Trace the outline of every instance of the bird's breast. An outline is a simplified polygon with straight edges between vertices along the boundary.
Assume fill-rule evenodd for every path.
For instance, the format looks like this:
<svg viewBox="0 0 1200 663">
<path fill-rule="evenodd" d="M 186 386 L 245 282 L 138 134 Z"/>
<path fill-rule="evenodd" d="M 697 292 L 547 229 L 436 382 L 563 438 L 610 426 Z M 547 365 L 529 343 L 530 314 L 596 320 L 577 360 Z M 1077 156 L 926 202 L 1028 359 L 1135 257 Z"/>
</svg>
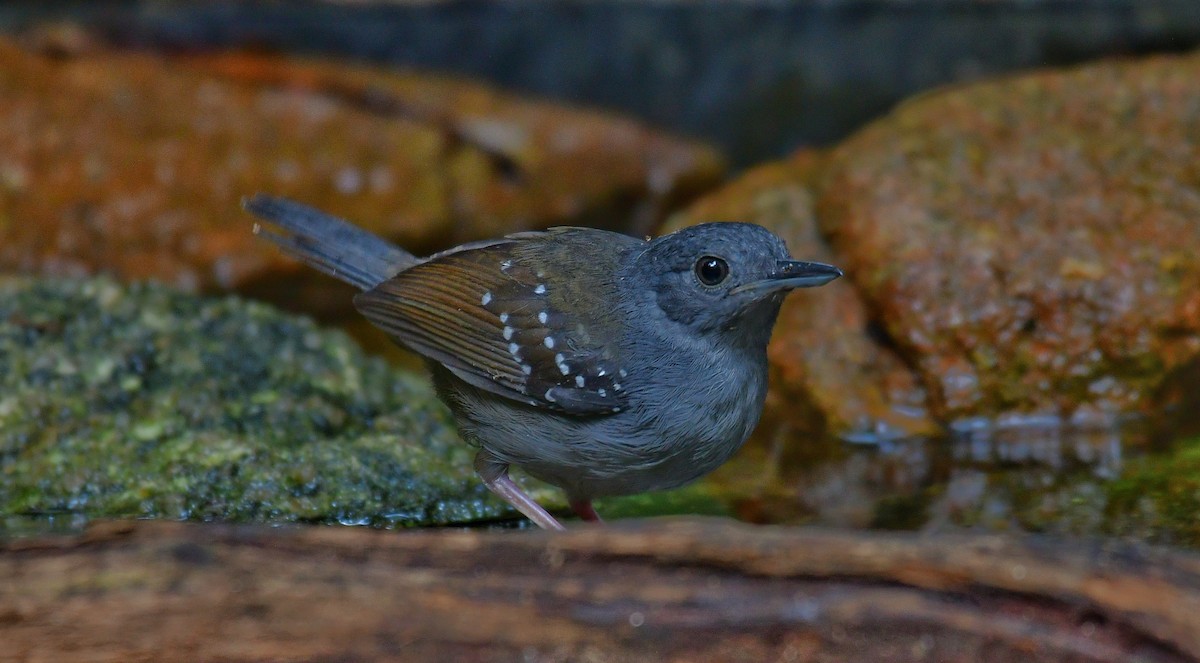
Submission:
<svg viewBox="0 0 1200 663">
<path fill-rule="evenodd" d="M 620 421 L 623 430 L 616 437 L 626 436 L 643 440 L 628 463 L 631 475 L 639 475 L 642 490 L 663 489 L 681 485 L 715 470 L 739 449 L 756 426 L 761 414 L 767 386 L 766 356 L 748 358 L 733 352 L 709 351 L 689 360 L 677 358 L 654 368 L 653 379 L 634 388 L 633 416 Z"/>
</svg>

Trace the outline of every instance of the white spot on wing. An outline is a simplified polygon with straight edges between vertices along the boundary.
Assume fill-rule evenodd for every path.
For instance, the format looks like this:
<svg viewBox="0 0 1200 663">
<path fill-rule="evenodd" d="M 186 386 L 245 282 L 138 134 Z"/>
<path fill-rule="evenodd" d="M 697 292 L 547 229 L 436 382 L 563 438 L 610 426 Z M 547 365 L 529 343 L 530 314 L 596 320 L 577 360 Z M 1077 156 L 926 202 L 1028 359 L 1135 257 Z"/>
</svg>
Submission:
<svg viewBox="0 0 1200 663">
<path fill-rule="evenodd" d="M 550 402 L 555 402 L 555 398 L 553 395 L 553 387 L 545 392 L 545 399 Z"/>
<path fill-rule="evenodd" d="M 585 385 L 585 380 L 583 375 L 576 375 L 575 379 L 575 383 L 578 388 L 583 388 Z"/>
<path fill-rule="evenodd" d="M 514 333 L 514 329 L 509 326 L 505 326 L 503 330 L 503 336 L 505 340 L 511 340 Z"/>
<path fill-rule="evenodd" d="M 546 286 L 543 284 L 538 284 L 534 290 L 535 294 L 541 295 L 546 293 Z"/>
<path fill-rule="evenodd" d="M 544 345 L 549 349 L 553 349 L 555 346 L 555 342 L 552 336 L 547 336 L 544 340 Z"/>
<path fill-rule="evenodd" d="M 500 313 L 499 318 L 502 324 L 506 324 L 509 318 L 509 314 L 507 312 L 504 312 Z"/>
<path fill-rule="evenodd" d="M 601 397 L 605 397 L 607 396 L 607 392 L 604 388 L 600 388 L 599 390 L 598 388 L 598 393 Z"/>
<path fill-rule="evenodd" d="M 492 300 L 492 295 L 490 291 L 485 291 L 481 299 L 481 306 L 487 306 Z"/>
<path fill-rule="evenodd" d="M 538 319 L 541 324 L 546 324 L 548 320 L 548 311 L 541 311 L 538 315 Z"/>
</svg>

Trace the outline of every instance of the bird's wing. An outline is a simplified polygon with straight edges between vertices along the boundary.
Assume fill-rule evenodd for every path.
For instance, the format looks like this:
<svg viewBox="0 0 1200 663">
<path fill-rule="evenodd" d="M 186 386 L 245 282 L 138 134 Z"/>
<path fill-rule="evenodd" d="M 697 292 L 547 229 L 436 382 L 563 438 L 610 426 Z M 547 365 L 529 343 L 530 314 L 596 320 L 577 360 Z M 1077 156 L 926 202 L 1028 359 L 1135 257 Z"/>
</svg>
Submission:
<svg viewBox="0 0 1200 663">
<path fill-rule="evenodd" d="M 354 298 L 359 311 L 398 342 L 439 363 L 470 384 L 506 398 L 575 415 L 597 415 L 619 411 L 626 405 L 625 370 L 618 355 L 619 324 L 615 304 L 617 254 L 613 245 L 639 241 L 599 230 L 557 229 L 549 232 L 514 235 L 502 242 L 494 242 L 436 255 Z"/>
</svg>

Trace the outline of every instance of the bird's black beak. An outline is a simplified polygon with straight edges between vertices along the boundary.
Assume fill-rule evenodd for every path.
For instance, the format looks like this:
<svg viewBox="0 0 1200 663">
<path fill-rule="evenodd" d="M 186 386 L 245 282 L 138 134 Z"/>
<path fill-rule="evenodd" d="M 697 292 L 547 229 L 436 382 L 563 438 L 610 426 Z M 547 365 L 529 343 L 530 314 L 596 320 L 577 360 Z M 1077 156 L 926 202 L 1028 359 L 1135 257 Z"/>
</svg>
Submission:
<svg viewBox="0 0 1200 663">
<path fill-rule="evenodd" d="M 776 271 L 767 279 L 778 287 L 785 288 L 804 288 L 821 286 L 844 275 L 842 270 L 835 266 L 818 262 L 794 261 L 777 261 Z"/>
<path fill-rule="evenodd" d="M 842 276 L 843 272 L 839 268 L 825 263 L 801 261 L 779 260 L 776 264 L 776 268 L 767 278 L 737 286 L 731 290 L 731 295 L 752 292 L 757 296 L 776 291 L 821 286 Z"/>
</svg>

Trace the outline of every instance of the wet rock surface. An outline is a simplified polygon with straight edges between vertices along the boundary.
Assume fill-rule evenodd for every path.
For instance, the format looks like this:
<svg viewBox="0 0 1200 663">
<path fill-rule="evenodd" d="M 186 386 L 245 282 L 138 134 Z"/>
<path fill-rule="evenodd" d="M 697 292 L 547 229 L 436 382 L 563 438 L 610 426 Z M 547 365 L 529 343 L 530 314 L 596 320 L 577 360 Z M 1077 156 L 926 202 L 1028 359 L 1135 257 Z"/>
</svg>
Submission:
<svg viewBox="0 0 1200 663">
<path fill-rule="evenodd" d="M 1175 378 L 1193 370 L 1200 348 L 1200 175 L 1200 56 L 1101 63 L 1069 70 L 1044 72 L 933 93 L 908 102 L 834 149 L 819 180 L 818 219 L 854 283 L 929 392 L 933 413 L 947 423 L 967 417 L 1049 416 L 1076 423 L 1103 421 L 1119 413 L 1177 413 L 1196 417 L 1194 393 L 1167 390 Z"/>
<path fill-rule="evenodd" d="M 53 282 L 6 278 L 0 287 L 0 515 L 179 518 L 204 520 L 337 522 L 398 526 L 462 523 L 512 518 L 513 512 L 490 494 L 472 473 L 473 450 L 458 439 L 447 415 L 423 377 L 389 368 L 379 359 L 368 359 L 343 333 L 320 330 L 312 322 L 280 314 L 268 306 L 234 299 L 201 299 L 156 286 L 121 286 L 109 280 Z"/>
<path fill-rule="evenodd" d="M 678 202 L 711 185 L 722 171 L 719 155 L 707 147 L 666 136 L 623 118 L 526 100 L 469 82 L 398 73 L 363 67 L 251 55 L 171 56 L 105 50 L 69 29 L 28 49 L 0 38 L 0 271 L 75 276 L 107 271 L 124 279 L 154 279 L 192 290 L 236 289 L 311 310 L 348 310 L 348 294 L 267 250 L 249 234 L 250 221 L 237 206 L 241 197 L 259 191 L 293 196 L 351 219 L 418 252 L 520 229 L 572 223 L 645 229 Z"/>
</svg>

